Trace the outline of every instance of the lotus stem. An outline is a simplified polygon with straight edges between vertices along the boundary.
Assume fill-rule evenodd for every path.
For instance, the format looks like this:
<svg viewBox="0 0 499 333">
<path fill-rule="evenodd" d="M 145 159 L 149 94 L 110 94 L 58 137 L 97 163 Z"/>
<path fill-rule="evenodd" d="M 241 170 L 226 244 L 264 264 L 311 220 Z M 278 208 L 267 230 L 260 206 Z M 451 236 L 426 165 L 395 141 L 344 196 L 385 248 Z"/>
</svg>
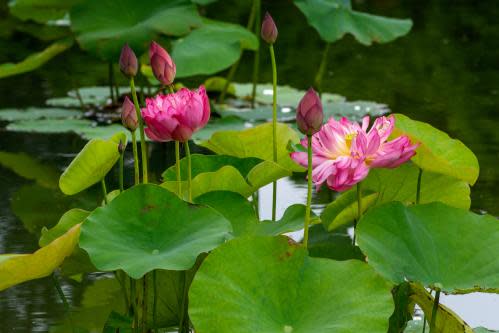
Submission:
<svg viewBox="0 0 499 333">
<path fill-rule="evenodd" d="M 421 191 L 421 184 L 423 171 L 420 167 L 419 170 L 417 184 L 416 200 L 416 204 L 418 204 L 420 203 Z"/>
<path fill-rule="evenodd" d="M 185 145 L 185 149 L 188 165 L 188 201 L 191 202 L 192 202 L 192 174 L 191 155 L 189 146 L 189 142 L 187 141 L 183 144 Z"/>
<path fill-rule="evenodd" d="M 437 287 L 432 310 L 432 311 L 430 327 L 430 333 L 435 333 L 437 332 L 436 327 L 436 322 L 437 312 L 439 304 L 440 292 L 441 292 L 439 288 L 438 289 Z"/>
<path fill-rule="evenodd" d="M 307 153 L 308 151 L 307 183 L 308 181 L 307 190 L 307 201 L 305 217 L 304 234 L 304 239 L 303 244 L 305 248 L 308 248 L 309 227 L 310 221 L 311 209 L 312 187 L 312 135 L 307 135 L 308 146 Z"/>
<path fill-rule="evenodd" d="M 356 242 L 356 229 L 357 225 L 360 220 L 362 216 L 362 199 L 361 182 L 360 182 L 358 183 L 357 184 L 357 211 L 358 209 L 357 217 L 354 221 L 354 233 L 352 243 L 353 246 L 355 246 Z"/>
<path fill-rule="evenodd" d="M 133 148 L 134 164 L 134 184 L 136 185 L 140 183 L 140 173 L 139 166 L 138 153 L 136 137 L 135 131 L 133 131 L 132 134 L 132 144 Z"/>
<path fill-rule="evenodd" d="M 75 332 L 73 324 L 73 321 L 72 316 L 70 310 L 70 306 L 67 300 L 61 287 L 58 279 L 54 272 L 52 276 L 54 284 L 55 287 L 62 302 L 63 302 L 64 308 L 68 317 L 72 332 Z"/>
<path fill-rule="evenodd" d="M 149 274 L 145 274 L 143 278 L 143 287 L 142 308 L 142 321 L 141 326 L 143 333 L 146 333 L 147 329 L 147 321 L 148 301 L 148 282 L 147 280 L 149 276 Z"/>
<path fill-rule="evenodd" d="M 253 66 L 252 82 L 253 84 L 252 89 L 251 104 L 251 108 L 255 108 L 255 103 L 257 83 L 259 74 L 260 49 L 260 48 L 258 48 L 255 52 Z M 255 18 L 255 35 L 260 37 L 261 23 L 261 0 L 254 0 Z"/>
<path fill-rule="evenodd" d="M 188 286 L 186 270 L 181 272 L 181 276 L 183 283 L 183 292 L 182 299 L 181 303 L 179 329 L 179 333 L 188 333 L 189 331 L 189 323 L 187 310 L 188 304 Z"/>
<path fill-rule="evenodd" d="M 153 272 L 153 290 L 154 294 L 153 303 L 153 320 L 154 332 L 156 333 L 158 332 L 157 327 L 157 300 L 158 296 L 157 283 L 157 272 L 155 269 Z"/>
<path fill-rule="evenodd" d="M 423 329 L 422 333 L 425 333 L 426 329 L 426 320 L 424 312 L 423 315 L 422 319 L 423 323 Z"/>
<path fill-rule="evenodd" d="M 136 287 L 136 280 L 132 278 L 130 280 L 131 284 L 130 285 L 130 291 L 131 297 L 130 295 L 131 300 L 133 315 L 133 328 L 134 333 L 138 333 L 138 315 L 137 306 Z"/>
<path fill-rule="evenodd" d="M 120 151 L 119 169 L 119 182 L 120 192 L 123 192 L 124 190 L 124 151 L 122 151 L 121 153 Z"/>
<path fill-rule="evenodd" d="M 108 67 L 108 79 L 109 91 L 112 104 L 115 104 L 116 100 L 114 95 L 113 84 L 114 78 L 114 74 L 112 62 L 109 62 Z"/>
<path fill-rule="evenodd" d="M 323 51 L 322 58 L 318 71 L 315 78 L 315 84 L 316 88 L 319 93 L 319 96 L 322 96 L 322 80 L 325 72 L 326 72 L 328 60 L 328 55 L 331 43 L 326 43 L 326 45 Z"/>
<path fill-rule="evenodd" d="M 258 190 L 252 193 L 252 201 L 255 212 L 258 220 L 260 219 L 259 214 L 259 199 Z"/>
<path fill-rule="evenodd" d="M 176 165 L 176 169 L 177 189 L 177 193 L 179 197 L 182 197 L 181 188 L 181 178 L 180 159 L 180 143 L 179 141 L 175 141 L 175 147 Z"/>
<path fill-rule="evenodd" d="M 269 47 L 272 65 L 273 89 L 273 116 L 272 120 L 273 128 L 273 161 L 277 164 L 277 73 L 275 55 L 274 51 L 273 44 L 270 44 Z M 277 190 L 277 181 L 273 181 L 272 214 L 272 221 L 276 221 L 276 212 Z"/>
<path fill-rule="evenodd" d="M 148 163 L 146 142 L 145 138 L 144 129 L 144 125 L 138 101 L 133 76 L 130 79 L 130 84 L 134 105 L 136 110 L 140 133 L 142 159 L 142 163 L 143 183 L 148 183 Z"/>
<path fill-rule="evenodd" d="M 229 86 L 232 81 L 235 74 L 239 66 L 241 58 L 241 55 L 238 60 L 234 63 L 230 69 L 228 75 L 227 73 L 226 81 L 221 92 L 219 101 L 222 105 L 224 103 L 226 94 Z"/>
<path fill-rule="evenodd" d="M 101 181 L 101 185 L 104 198 L 104 201 L 106 205 L 108 204 L 107 191 L 105 179 L 104 177 Z"/>
</svg>

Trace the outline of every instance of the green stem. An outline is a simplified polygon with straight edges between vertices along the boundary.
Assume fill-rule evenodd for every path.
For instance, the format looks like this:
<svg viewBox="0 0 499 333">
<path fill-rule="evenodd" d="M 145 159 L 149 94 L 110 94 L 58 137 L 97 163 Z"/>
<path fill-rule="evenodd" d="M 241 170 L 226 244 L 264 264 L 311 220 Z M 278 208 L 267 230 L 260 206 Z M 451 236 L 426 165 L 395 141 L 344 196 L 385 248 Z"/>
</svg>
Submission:
<svg viewBox="0 0 499 333">
<path fill-rule="evenodd" d="M 157 272 L 155 269 L 153 272 L 153 290 L 154 294 L 153 303 L 153 318 L 154 332 L 156 333 L 158 332 L 157 327 L 157 300 L 158 296 L 157 283 Z"/>
<path fill-rule="evenodd" d="M 124 296 L 125 306 L 126 309 L 129 309 L 130 306 L 127 292 L 125 283 L 126 279 L 126 276 L 123 271 L 117 270 L 119 271 L 114 271 L 114 274 L 116 279 L 119 283 L 122 290 L 123 296 Z M 121 275 L 123 278 L 123 279 L 120 277 Z"/>
<path fill-rule="evenodd" d="M 308 248 L 308 243 L 309 229 L 311 209 L 312 187 L 312 135 L 307 135 L 308 143 L 308 150 L 307 148 L 308 155 L 307 182 L 308 180 L 307 193 L 307 201 L 305 218 L 304 233 L 304 239 L 303 243 L 305 248 Z"/>
<path fill-rule="evenodd" d="M 134 332 L 137 333 L 138 331 L 138 314 L 137 305 L 136 286 L 136 280 L 132 278 L 131 279 L 130 291 L 131 297 L 130 295 L 133 313 L 133 324 Z"/>
<path fill-rule="evenodd" d="M 149 274 L 145 274 L 143 278 L 143 288 L 142 309 L 142 321 L 141 325 L 143 333 L 146 333 L 147 325 L 147 321 L 148 301 L 148 281 Z"/>
<path fill-rule="evenodd" d="M 179 329 L 179 333 L 183 333 L 184 332 L 188 333 L 189 331 L 189 323 L 187 310 L 188 306 L 188 287 L 187 276 L 186 271 L 181 271 L 181 275 L 183 282 L 183 293 L 181 303 Z"/>
<path fill-rule="evenodd" d="M 422 333 L 425 333 L 426 329 L 426 318 L 424 312 L 423 314 L 423 319 L 422 317 L 423 325 L 423 329 Z"/>
<path fill-rule="evenodd" d="M 61 287 L 57 277 L 54 272 L 52 276 L 54 284 L 59 296 L 60 297 L 62 301 L 67 315 L 70 323 L 71 329 L 74 333 L 73 321 L 72 316 L 70 310 L 70 306 L 67 300 Z"/>
<path fill-rule="evenodd" d="M 259 220 L 259 201 L 258 190 L 252 193 L 252 201 L 255 212 L 258 219 Z"/>
<path fill-rule="evenodd" d="M 316 89 L 318 90 L 320 97 L 322 94 L 322 81 L 325 71 L 326 73 L 328 59 L 328 55 L 331 43 L 326 43 L 326 45 L 323 51 L 321 62 L 317 73 L 315 79 L 315 83 Z"/>
<path fill-rule="evenodd" d="M 147 150 L 145 137 L 144 130 L 144 125 L 138 101 L 133 77 L 131 77 L 130 82 L 131 91 L 139 125 L 141 145 L 142 161 L 143 183 L 148 183 L 148 167 Z"/>
<path fill-rule="evenodd" d="M 192 180 L 192 172 L 191 159 L 191 155 L 188 141 L 187 141 L 183 144 L 185 145 L 185 149 L 188 165 L 188 201 L 191 202 L 192 202 L 192 188 L 191 184 Z"/>
<path fill-rule="evenodd" d="M 440 293 L 440 289 L 436 289 L 436 292 L 433 305 L 431 318 L 430 329 L 430 333 L 436 333 L 436 325 L 435 327 L 436 322 L 437 312 L 439 304 Z"/>
<path fill-rule="evenodd" d="M 226 94 L 229 86 L 232 81 L 235 74 L 240 64 L 241 56 L 231 67 L 227 76 L 226 79 L 224 86 L 220 95 L 220 97 L 219 101 L 222 105 L 224 103 Z"/>
<path fill-rule="evenodd" d="M 175 141 L 175 148 L 176 164 L 176 168 L 177 188 L 177 192 L 178 196 L 182 198 L 181 182 L 181 178 L 180 159 L 180 143 L 179 141 Z"/>
<path fill-rule="evenodd" d="M 114 95 L 113 84 L 114 86 L 113 80 L 114 82 L 114 75 L 113 66 L 111 62 L 109 62 L 108 67 L 108 82 L 110 95 L 112 103 L 113 104 L 115 104 L 116 100 Z"/>
<path fill-rule="evenodd" d="M 252 90 L 251 107 L 254 108 L 255 104 L 255 100 L 256 94 L 257 84 L 259 73 L 260 49 L 259 47 L 255 52 L 253 65 L 252 84 L 253 82 Z M 255 16 L 255 32 L 256 36 L 260 36 L 261 24 L 261 0 L 254 0 Z"/>
<path fill-rule="evenodd" d="M 104 198 L 104 201 L 106 205 L 108 204 L 107 191 L 105 180 L 105 179 L 104 177 L 101 181 L 101 185 Z"/>
<path fill-rule="evenodd" d="M 132 144 L 133 148 L 134 164 L 134 184 L 136 185 L 140 183 L 140 173 L 139 166 L 138 153 L 136 137 L 135 131 L 133 131 L 132 134 Z"/>
<path fill-rule="evenodd" d="M 421 191 L 421 184 L 423 171 L 420 167 L 419 170 L 417 184 L 416 200 L 416 204 L 418 204 L 420 203 Z"/>
<path fill-rule="evenodd" d="M 273 44 L 270 44 L 269 47 L 271 58 L 272 66 L 273 88 L 273 116 L 272 120 L 273 128 L 273 161 L 277 164 L 277 73 L 275 55 L 274 51 Z M 275 181 L 273 182 L 272 213 L 272 221 L 276 221 L 276 212 L 277 190 L 277 182 Z"/>
<path fill-rule="evenodd" d="M 121 153 L 120 151 L 119 169 L 119 182 L 120 192 L 123 192 L 124 190 L 124 151 L 122 151 Z"/>
<path fill-rule="evenodd" d="M 356 229 L 357 225 L 360 220 L 362 216 L 362 199 L 361 182 L 357 183 L 357 211 L 358 209 L 357 217 L 354 221 L 354 233 L 352 243 L 355 247 L 356 239 Z"/>
<path fill-rule="evenodd" d="M 120 93 L 118 85 L 116 81 L 114 83 L 115 93 L 117 103 L 119 101 Z M 114 71 L 112 72 L 114 73 Z M 112 75 L 114 76 L 114 74 Z"/>
</svg>

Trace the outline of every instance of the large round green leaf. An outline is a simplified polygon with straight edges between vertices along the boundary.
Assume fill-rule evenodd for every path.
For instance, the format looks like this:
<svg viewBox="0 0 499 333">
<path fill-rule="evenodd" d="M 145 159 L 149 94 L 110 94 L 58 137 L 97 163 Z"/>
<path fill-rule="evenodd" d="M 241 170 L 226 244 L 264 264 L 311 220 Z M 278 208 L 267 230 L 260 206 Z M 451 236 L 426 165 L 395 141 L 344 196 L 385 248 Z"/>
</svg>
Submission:
<svg viewBox="0 0 499 333">
<path fill-rule="evenodd" d="M 396 114 L 395 128 L 391 136 L 408 135 L 413 142 L 420 142 L 421 144 L 412 160 L 416 164 L 424 170 L 447 175 L 466 181 L 472 185 L 476 182 L 479 174 L 479 166 L 477 158 L 469 148 L 468 148 L 459 140 L 450 138 L 446 133 L 437 129 L 426 123 L 413 120 L 401 114 Z"/>
<path fill-rule="evenodd" d="M 125 43 L 129 44 L 137 54 L 142 54 L 147 48 L 151 40 L 162 34 L 178 36 L 186 34 L 194 27 L 201 25 L 201 19 L 195 7 L 189 0 L 152 0 L 144 1 L 139 4 L 133 0 L 87 0 L 71 8 L 71 27 L 76 34 L 78 42 L 82 48 L 108 61 L 117 61 L 122 48 Z"/>
<path fill-rule="evenodd" d="M 392 201 L 399 201 L 407 203 L 414 203 L 416 199 L 417 182 L 419 170 L 413 163 L 407 163 L 395 169 L 375 169 L 371 170 L 368 177 L 361 183 L 362 201 L 363 212 L 371 207 Z M 420 203 L 426 203 L 438 201 L 454 207 L 468 209 L 471 203 L 469 186 L 467 182 L 456 178 L 425 171 L 422 175 L 421 182 L 421 192 Z M 342 194 L 326 207 L 321 216 L 322 221 L 329 231 L 351 223 L 356 218 L 358 209 L 356 187 Z"/>
<path fill-rule="evenodd" d="M 200 144 L 218 154 L 234 156 L 242 158 L 249 157 L 255 157 L 269 161 L 273 161 L 273 150 L 272 123 L 267 123 L 241 131 L 222 131 L 214 133 L 209 139 Z M 299 141 L 298 133 L 291 128 L 287 124 L 277 123 L 277 163 L 281 166 L 289 170 L 296 171 L 303 171 L 304 169 L 293 161 L 290 157 L 287 148 L 289 142 L 296 143 Z"/>
<path fill-rule="evenodd" d="M 106 206 L 96 209 L 87 219 L 83 226 L 80 241 L 80 246 L 89 253 L 90 258 L 97 268 L 104 271 L 122 269 L 134 278 L 140 278 L 146 273 L 155 269 L 180 270 L 186 270 L 193 266 L 199 254 L 211 250 L 228 238 L 231 230 L 231 225 L 224 217 L 209 207 L 198 205 L 193 205 L 181 200 L 174 194 L 158 186 L 149 184 L 136 186 L 122 193 Z"/>
<path fill-rule="evenodd" d="M 172 55 L 177 67 L 177 71 L 176 76 L 180 78 L 203 74 L 207 75 L 213 74 L 229 67 L 239 59 L 244 49 L 258 50 L 258 40 L 252 32 L 239 25 L 208 20 L 205 20 L 202 26 L 191 33 L 187 36 L 178 40 L 174 44 Z"/>
<path fill-rule="evenodd" d="M 441 203 L 433 203 L 406 207 L 399 201 L 371 209 L 361 220 L 357 228 L 357 240 L 360 247 L 369 259 L 369 263 L 381 274 L 397 284 L 407 280 L 421 283 L 425 286 L 432 287 L 436 286 L 449 293 L 499 289 L 499 257 L 493 254 L 499 253 L 499 222 L 491 216 L 474 214 L 468 211 L 447 206 Z"/>
<path fill-rule="evenodd" d="M 119 142 L 121 141 L 126 143 L 126 135 L 123 133 L 118 133 L 109 140 L 94 139 L 88 142 L 85 146 L 75 158 L 61 176 L 59 182 L 59 186 L 62 192 L 68 195 L 72 195 L 81 191 L 102 180 L 118 160 L 120 156 L 118 148 Z"/>
<path fill-rule="evenodd" d="M 295 5 L 301 10 L 306 17 L 309 24 L 313 26 L 318 32 L 322 39 L 328 42 L 334 42 L 340 39 L 346 34 L 351 34 L 361 43 L 365 45 L 370 45 L 374 42 L 379 43 L 384 43 L 389 42 L 408 33 L 412 26 L 412 21 L 408 19 L 396 19 L 372 15 L 356 11 L 351 8 L 350 0 L 294 0 Z"/>
<path fill-rule="evenodd" d="M 196 331 L 207 333 L 251 332 L 282 333 L 336 332 L 340 333 L 355 332 L 386 333 L 388 326 L 388 318 L 393 310 L 391 286 L 381 278 L 366 264 L 359 261 L 347 261 L 339 262 L 327 259 L 311 258 L 307 256 L 307 252 L 302 246 L 292 242 L 286 237 L 281 236 L 276 238 L 264 237 L 254 237 L 234 239 L 213 251 L 205 260 L 196 275 L 190 289 L 189 298 L 189 313 Z"/>
<path fill-rule="evenodd" d="M 47 21 L 54 20 L 63 19 L 72 5 L 82 0 L 16 0 L 9 2 L 9 10 L 12 15 L 24 21 L 27 20 L 33 20 L 39 23 L 46 23 Z"/>
</svg>

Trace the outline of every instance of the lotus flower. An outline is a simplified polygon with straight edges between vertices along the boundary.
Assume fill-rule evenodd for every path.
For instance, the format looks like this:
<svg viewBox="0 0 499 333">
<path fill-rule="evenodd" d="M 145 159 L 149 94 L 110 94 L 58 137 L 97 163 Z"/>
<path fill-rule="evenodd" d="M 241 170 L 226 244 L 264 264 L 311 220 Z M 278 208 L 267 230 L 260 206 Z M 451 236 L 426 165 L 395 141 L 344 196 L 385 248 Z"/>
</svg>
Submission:
<svg viewBox="0 0 499 333">
<path fill-rule="evenodd" d="M 175 93 L 164 95 L 160 94 L 152 98 L 146 98 L 146 107 L 142 109 L 142 116 L 146 125 L 145 132 L 148 137 L 155 141 L 165 142 L 173 140 L 183 142 L 188 141 L 194 132 L 205 126 L 209 119 L 210 115 L 210 109 L 209 100 L 204 86 L 200 86 L 198 90 L 194 91 L 184 88 Z"/>
<path fill-rule="evenodd" d="M 377 118 L 369 131 L 367 131 L 369 124 L 369 117 L 365 117 L 360 125 L 345 118 L 337 121 L 332 118 L 317 133 L 312 136 L 313 166 L 312 178 L 318 189 L 325 181 L 327 186 L 336 191 L 345 191 L 368 176 L 370 168 L 395 168 L 408 160 L 415 155 L 415 150 L 420 144 L 412 144 L 407 136 L 401 136 L 391 141 L 386 142 L 393 129 L 395 120 L 393 116 Z M 307 167 L 307 152 L 293 152 L 290 157 L 302 166 Z M 301 142 L 302 146 L 307 147 L 308 142 L 306 136 Z"/>
<path fill-rule="evenodd" d="M 154 75 L 158 81 L 165 85 L 169 85 L 173 83 L 176 73 L 176 66 L 172 59 L 166 50 L 160 46 L 160 45 L 153 41 L 150 46 L 149 52 L 150 62 L 151 67 Z"/>
</svg>

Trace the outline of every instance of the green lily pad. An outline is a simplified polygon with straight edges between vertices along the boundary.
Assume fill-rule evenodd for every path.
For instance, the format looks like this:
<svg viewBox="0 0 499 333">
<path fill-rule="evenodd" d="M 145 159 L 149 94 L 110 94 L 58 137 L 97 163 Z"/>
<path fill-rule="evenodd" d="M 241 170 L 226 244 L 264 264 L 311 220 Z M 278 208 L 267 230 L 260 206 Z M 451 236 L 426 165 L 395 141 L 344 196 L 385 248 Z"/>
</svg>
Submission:
<svg viewBox="0 0 499 333">
<path fill-rule="evenodd" d="M 75 208 L 70 210 L 63 214 L 56 226 L 50 229 L 44 227 L 41 232 L 41 236 L 38 244 L 42 247 L 46 246 L 59 237 L 65 234 L 69 230 L 76 225 L 82 223 L 88 216 L 91 212 L 81 209 Z"/>
<path fill-rule="evenodd" d="M 397 201 L 369 210 L 360 221 L 357 228 L 357 240 L 360 247 L 369 259 L 369 264 L 385 277 L 396 283 L 407 281 L 418 282 L 428 287 L 437 286 L 446 293 L 498 290 L 499 286 L 499 257 L 489 255 L 499 251 L 499 222 L 491 216 L 474 214 L 465 210 L 450 207 L 438 202 L 407 207 Z M 449 232 L 460 237 L 450 237 Z"/>
<path fill-rule="evenodd" d="M 245 28 L 239 25 L 209 20 L 205 19 L 202 26 L 192 32 L 186 37 L 178 39 L 174 44 L 172 56 L 177 67 L 176 77 L 180 78 L 198 75 L 208 75 L 213 74 L 229 67 L 239 59 L 244 49 L 254 50 L 258 50 L 258 40 L 254 34 Z"/>
<path fill-rule="evenodd" d="M 235 117 L 226 117 L 221 119 L 214 118 L 210 119 L 207 125 L 198 131 L 193 134 L 192 139 L 196 142 L 204 141 L 209 139 L 214 133 L 221 131 L 230 130 L 234 130 L 239 131 L 248 128 L 244 122 L 239 118 Z"/>
<path fill-rule="evenodd" d="M 43 50 L 43 51 L 32 54 L 22 61 L 18 63 L 8 63 L 0 64 L 0 78 L 2 78 L 20 74 L 32 71 L 40 67 L 47 62 L 62 52 L 70 48 L 73 44 L 73 38 L 66 38 L 55 42 Z"/>
<path fill-rule="evenodd" d="M 88 142 L 67 168 L 61 176 L 59 182 L 59 186 L 62 192 L 68 195 L 72 195 L 82 191 L 94 184 L 102 180 L 118 160 L 120 156 L 118 149 L 118 145 L 120 140 L 126 141 L 126 135 L 122 132 L 117 134 L 108 140 L 94 139 Z"/>
<path fill-rule="evenodd" d="M 273 161 L 273 148 L 272 123 L 267 123 L 241 131 L 222 131 L 214 133 L 207 141 L 200 143 L 200 145 L 211 150 L 217 154 L 234 156 L 242 158 L 249 157 L 256 157 L 268 161 Z M 277 123 L 277 163 L 284 168 L 293 171 L 303 171 L 304 168 L 295 163 L 290 157 L 287 148 L 289 142 L 295 143 L 299 141 L 298 133 L 285 124 Z"/>
<path fill-rule="evenodd" d="M 368 265 L 357 260 L 340 262 L 327 259 L 310 258 L 303 247 L 290 241 L 287 237 L 280 236 L 276 238 L 266 237 L 248 237 L 235 239 L 217 248 L 207 257 L 198 271 L 191 286 L 189 294 L 189 314 L 196 331 L 208 333 L 249 332 L 291 332 L 295 333 L 324 332 L 357 332 L 386 333 L 388 326 L 388 318 L 393 310 L 391 286 L 377 275 Z"/>
<path fill-rule="evenodd" d="M 0 260 L 0 291 L 23 282 L 48 276 L 58 267 L 61 265 L 65 258 L 69 256 L 77 245 L 80 232 L 80 225 L 76 225 L 63 235 L 52 242 L 48 245 L 31 254 L 22 254 L 8 255 Z"/>
<path fill-rule="evenodd" d="M 12 153 L 0 151 L 0 165 L 10 170 L 20 176 L 27 179 L 34 180 L 41 186 L 49 188 L 57 188 L 59 173 L 57 169 L 52 166 L 43 163 L 24 153 Z"/>
<path fill-rule="evenodd" d="M 194 154 L 191 156 L 192 164 L 192 197 L 195 198 L 207 192 L 225 190 L 239 193 L 246 197 L 252 194 L 261 187 L 281 178 L 291 175 L 291 172 L 272 162 L 252 157 L 246 158 L 240 158 L 224 155 L 208 155 Z M 174 165 L 163 173 L 164 182 L 160 185 L 176 193 L 177 191 L 176 166 Z M 181 176 L 183 193 L 186 194 L 187 190 L 187 159 L 183 158 L 180 162 L 181 168 Z"/>
<path fill-rule="evenodd" d="M 56 20 L 64 18 L 71 6 L 81 0 L 17 0 L 9 2 L 9 13 L 24 21 L 29 20 L 33 20 L 39 23 L 45 23 L 52 20 Z"/>
<path fill-rule="evenodd" d="M 78 98 L 77 94 L 79 94 L 84 105 L 88 106 L 101 107 L 107 104 L 110 98 L 110 91 L 108 86 L 94 86 L 90 87 L 83 87 L 78 89 L 78 93 L 75 89 L 68 92 L 66 97 L 56 97 L 46 100 L 46 105 L 54 107 L 63 107 L 67 108 L 69 107 L 80 108 L 81 106 L 80 102 Z M 118 88 L 120 94 L 130 94 L 130 86 L 123 86 Z"/>
<path fill-rule="evenodd" d="M 47 108 L 31 107 L 26 109 L 4 109 L 0 110 L 0 120 L 8 121 L 8 122 L 28 120 L 51 119 L 70 119 L 79 118 L 84 114 L 79 110 L 56 108 Z"/>
<path fill-rule="evenodd" d="M 142 3 L 138 6 L 134 0 L 123 0 L 118 2 L 111 0 L 87 0 L 73 7 L 70 12 L 72 29 L 75 33 L 78 42 L 83 49 L 97 56 L 109 61 L 117 61 L 124 43 L 128 43 L 134 50 L 137 55 L 146 52 L 149 42 L 162 34 L 173 36 L 179 36 L 187 34 L 192 28 L 203 24 L 195 6 L 190 1 L 184 0 L 170 1 L 152 0 Z"/>
<path fill-rule="evenodd" d="M 499 333 L 499 331 L 493 330 L 495 331 L 487 329 L 483 327 L 478 327 L 473 330 L 474 333 Z"/>
<path fill-rule="evenodd" d="M 125 191 L 106 206 L 98 208 L 89 216 L 83 225 L 80 246 L 86 251 L 97 268 L 104 271 L 122 269 L 134 278 L 140 278 L 146 273 L 155 269 L 186 270 L 193 266 L 197 257 L 200 253 L 209 251 L 225 241 L 231 230 L 230 223 L 221 215 L 209 207 L 189 204 L 181 200 L 174 194 L 156 185 L 139 185 Z"/>
<path fill-rule="evenodd" d="M 338 232 L 332 233 L 327 232 L 322 225 L 314 225 L 309 230 L 308 249 L 310 257 L 327 258 L 337 260 L 347 260 L 352 259 L 365 260 L 364 256 L 360 250 L 360 248 L 352 244 L 352 239 L 346 232 L 342 233 Z"/>
<path fill-rule="evenodd" d="M 361 184 L 363 213 L 371 207 L 392 201 L 399 201 L 407 203 L 414 203 L 416 198 L 417 181 L 419 170 L 413 163 L 406 163 L 395 169 L 372 169 L 367 177 Z M 426 171 L 422 174 L 420 203 L 426 203 L 438 201 L 457 208 L 469 209 L 471 201 L 469 185 L 464 181 L 451 177 Z M 356 188 L 352 188 L 341 195 L 326 207 L 321 216 L 322 221 L 326 227 L 330 231 L 353 222 L 357 217 L 358 204 Z"/>
<path fill-rule="evenodd" d="M 456 139 L 451 139 L 446 133 L 439 130 L 426 123 L 413 120 L 401 114 L 396 114 L 395 128 L 392 134 L 393 138 L 400 135 L 406 135 L 410 137 L 412 142 L 421 142 L 420 147 L 416 150 L 417 154 L 411 159 L 414 163 L 424 170 L 447 175 L 466 181 L 472 185 L 476 182 L 479 172 L 479 166 L 477 158 L 470 149 L 465 146 L 462 142 Z"/>
<path fill-rule="evenodd" d="M 352 34 L 361 44 L 370 45 L 374 42 L 379 43 L 386 43 L 405 35 L 409 32 L 412 26 L 412 21 L 409 19 L 397 19 L 378 16 L 356 11 L 352 9 L 350 0 L 294 0 L 295 5 L 301 10 L 307 19 L 308 23 L 316 29 L 323 40 L 331 43 L 337 41 L 347 34 Z"/>
</svg>

